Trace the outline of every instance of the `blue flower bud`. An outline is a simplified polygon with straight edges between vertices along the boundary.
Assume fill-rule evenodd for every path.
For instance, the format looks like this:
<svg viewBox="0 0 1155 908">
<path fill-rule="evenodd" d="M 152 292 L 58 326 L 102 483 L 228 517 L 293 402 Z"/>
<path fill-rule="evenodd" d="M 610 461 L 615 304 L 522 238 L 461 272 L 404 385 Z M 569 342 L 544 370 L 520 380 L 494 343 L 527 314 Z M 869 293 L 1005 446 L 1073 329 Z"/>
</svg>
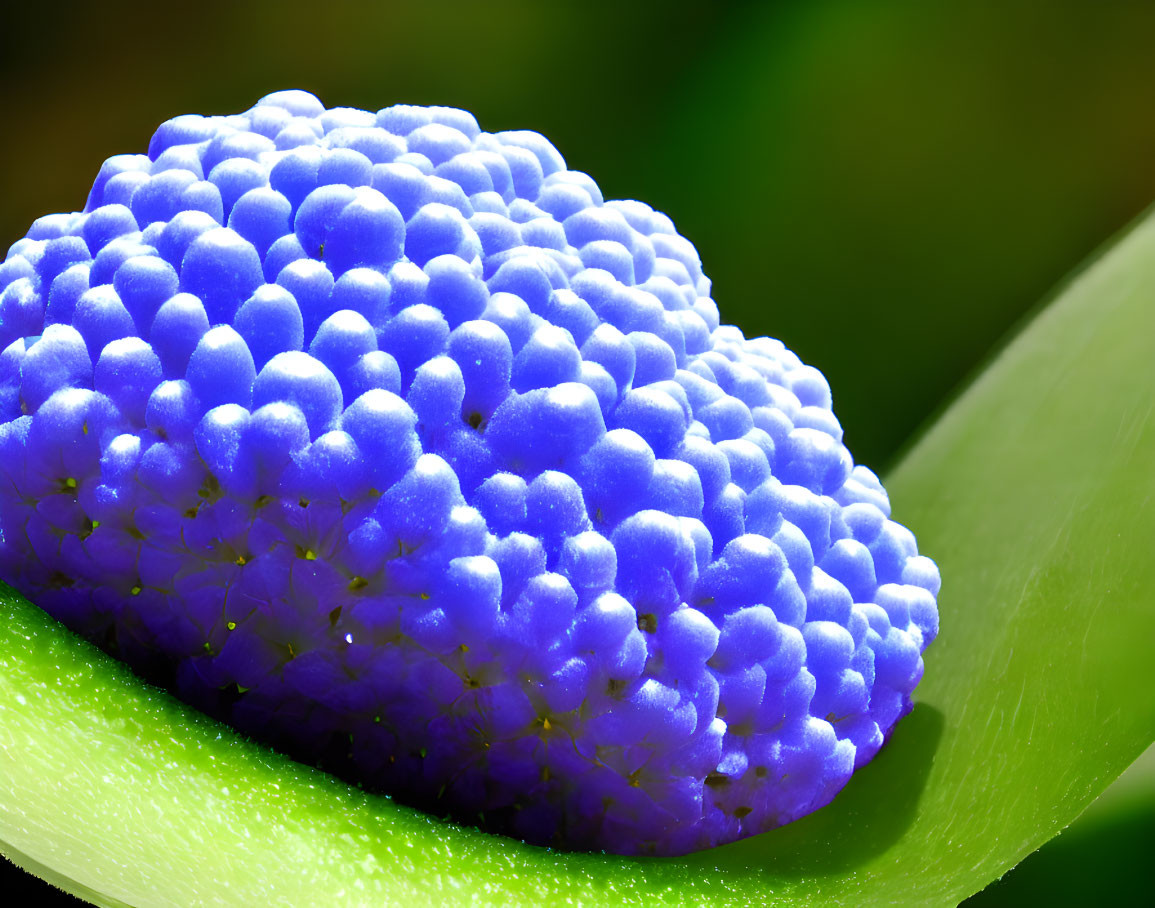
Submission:
<svg viewBox="0 0 1155 908">
<path fill-rule="evenodd" d="M 538 132 L 484 133 L 467 111 L 395 105 L 375 113 L 323 106 L 312 94 L 278 91 L 238 117 L 180 116 L 160 125 L 145 155 L 117 155 L 100 168 L 83 212 L 40 218 L 0 267 L 0 577 L 79 631 L 133 662 L 170 665 L 175 692 L 246 731 L 369 786 L 544 845 L 668 855 L 721 844 L 789 822 L 827 803 L 909 712 L 925 649 L 938 633 L 939 570 L 897 522 L 878 477 L 849 456 L 825 378 L 778 342 L 723 325 L 697 252 L 666 216 L 639 202 L 609 201 Z"/>
<path fill-rule="evenodd" d="M 339 382 L 321 362 L 308 354 L 296 351 L 278 353 L 261 370 L 254 380 L 250 382 L 252 405 L 257 408 L 275 402 L 292 403 L 304 415 L 311 434 L 316 437 L 335 425 L 342 411 L 342 392 Z M 193 363 L 190 362 L 190 384 Z"/>
</svg>

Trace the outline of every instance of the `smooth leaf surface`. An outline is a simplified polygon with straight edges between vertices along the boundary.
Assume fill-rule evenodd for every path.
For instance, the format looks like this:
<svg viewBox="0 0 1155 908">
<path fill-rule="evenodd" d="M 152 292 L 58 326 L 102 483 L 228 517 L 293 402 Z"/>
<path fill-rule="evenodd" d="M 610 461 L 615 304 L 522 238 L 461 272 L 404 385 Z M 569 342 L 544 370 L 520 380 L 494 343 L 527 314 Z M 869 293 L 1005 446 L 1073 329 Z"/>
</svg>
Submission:
<svg viewBox="0 0 1155 908">
<path fill-rule="evenodd" d="M 50 870 L 108 904 L 515 904 L 612 903 L 953 904 L 996 878 L 1074 819 L 1155 737 L 1155 687 L 1146 681 L 1155 640 L 1155 560 L 1149 557 L 1155 528 L 1155 219 L 1147 219 L 1077 280 L 1006 348 L 906 457 L 889 481 L 897 518 L 912 527 L 943 572 L 942 634 L 929 652 L 918 705 L 883 751 L 829 807 L 786 828 L 686 858 L 641 860 L 550 852 L 438 822 L 273 755 L 133 679 L 128 672 L 14 596 L 5 595 L 0 626 L 0 840 L 6 854 Z"/>
<path fill-rule="evenodd" d="M 1002 878 L 968 900 L 963 908 L 1010 908 L 1025 904 L 1109 904 L 1113 906 L 1148 906 L 1155 902 L 1155 880 L 1151 873 L 1151 847 L 1155 840 L 1155 746 L 1149 747 L 1073 824 Z"/>
</svg>

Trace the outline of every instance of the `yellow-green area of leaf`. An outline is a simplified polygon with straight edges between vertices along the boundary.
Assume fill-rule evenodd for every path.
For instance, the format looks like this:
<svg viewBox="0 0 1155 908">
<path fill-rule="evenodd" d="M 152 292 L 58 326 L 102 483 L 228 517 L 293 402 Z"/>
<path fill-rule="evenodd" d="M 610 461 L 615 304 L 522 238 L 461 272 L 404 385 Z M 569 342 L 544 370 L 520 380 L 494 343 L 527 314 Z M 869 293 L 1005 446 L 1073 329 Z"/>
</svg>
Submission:
<svg viewBox="0 0 1155 908">
<path fill-rule="evenodd" d="M 1026 904 L 1049 905 L 1076 905 L 1149 906 L 1155 889 L 1155 881 L 1150 872 L 1151 847 L 1155 839 L 1155 745 L 1151 746 L 1069 827 L 1002 878 L 963 903 L 965 908 L 1015 908 Z"/>
<path fill-rule="evenodd" d="M 642 859 L 557 853 L 440 822 L 276 756 L 156 691 L 7 591 L 0 604 L 0 851 L 88 900 L 107 905 L 672 904 L 954 904 L 999 876 L 1068 824 L 1155 738 L 1155 687 L 1146 680 L 1155 650 L 1155 253 L 1155 219 L 1147 218 L 1072 283 L 1014 339 L 914 445 L 889 480 L 896 513 L 943 569 L 942 633 L 930 651 L 916 707 L 881 754 L 826 808 L 786 828 L 686 858 Z"/>
</svg>

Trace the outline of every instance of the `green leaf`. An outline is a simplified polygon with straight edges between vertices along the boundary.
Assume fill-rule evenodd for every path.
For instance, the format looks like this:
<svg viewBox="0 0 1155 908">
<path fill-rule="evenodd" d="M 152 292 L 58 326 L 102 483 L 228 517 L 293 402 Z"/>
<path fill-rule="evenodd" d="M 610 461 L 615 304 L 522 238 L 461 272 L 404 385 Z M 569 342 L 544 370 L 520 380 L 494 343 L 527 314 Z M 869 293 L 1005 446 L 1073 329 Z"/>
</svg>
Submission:
<svg viewBox="0 0 1155 908">
<path fill-rule="evenodd" d="M 786 828 L 686 858 L 640 860 L 549 852 L 439 822 L 272 755 L 154 690 L 14 596 L 5 597 L 0 628 L 0 837 L 5 853 L 106 904 L 265 903 L 639 903 L 776 901 L 784 904 L 955 903 L 995 879 L 1070 822 L 1155 736 L 1155 686 L 1145 682 L 1155 640 L 1155 560 L 1150 557 L 1155 521 L 1155 219 L 1146 220 L 1076 281 L 1004 350 L 911 451 L 890 480 L 896 512 L 943 568 L 942 634 L 930 650 L 918 704 L 877 759 L 857 775 L 832 805 Z"/>
<path fill-rule="evenodd" d="M 1155 882 L 1150 871 L 1151 843 L 1155 841 L 1155 746 L 1151 747 L 1133 764 L 1066 830 L 1016 867 L 1012 872 L 966 901 L 964 908 L 1009 908 L 1026 904 L 1077 905 L 1148 906 L 1155 902 Z"/>
</svg>

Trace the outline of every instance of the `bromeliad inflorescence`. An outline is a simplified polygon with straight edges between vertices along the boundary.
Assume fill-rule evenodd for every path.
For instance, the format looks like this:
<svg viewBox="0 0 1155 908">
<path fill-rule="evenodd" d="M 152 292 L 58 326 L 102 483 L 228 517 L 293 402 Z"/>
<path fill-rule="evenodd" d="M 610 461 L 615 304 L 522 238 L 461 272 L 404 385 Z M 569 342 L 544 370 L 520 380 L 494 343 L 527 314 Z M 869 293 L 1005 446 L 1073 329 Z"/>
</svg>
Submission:
<svg viewBox="0 0 1155 908">
<path fill-rule="evenodd" d="M 938 570 L 890 515 L 887 495 L 872 472 L 851 462 L 824 378 L 775 341 L 722 326 L 696 251 L 665 216 L 638 202 L 608 202 L 536 132 L 482 133 L 471 114 L 450 108 L 327 109 L 305 92 L 277 92 L 240 116 L 179 117 L 160 126 L 146 154 L 112 157 L 99 172 L 84 212 L 40 218 L 0 267 L 0 577 L 60 619 L 203 709 L 272 744 L 365 784 L 541 844 L 669 855 L 723 843 L 789 822 L 827 803 L 907 712 L 937 625 Z"/>
</svg>

